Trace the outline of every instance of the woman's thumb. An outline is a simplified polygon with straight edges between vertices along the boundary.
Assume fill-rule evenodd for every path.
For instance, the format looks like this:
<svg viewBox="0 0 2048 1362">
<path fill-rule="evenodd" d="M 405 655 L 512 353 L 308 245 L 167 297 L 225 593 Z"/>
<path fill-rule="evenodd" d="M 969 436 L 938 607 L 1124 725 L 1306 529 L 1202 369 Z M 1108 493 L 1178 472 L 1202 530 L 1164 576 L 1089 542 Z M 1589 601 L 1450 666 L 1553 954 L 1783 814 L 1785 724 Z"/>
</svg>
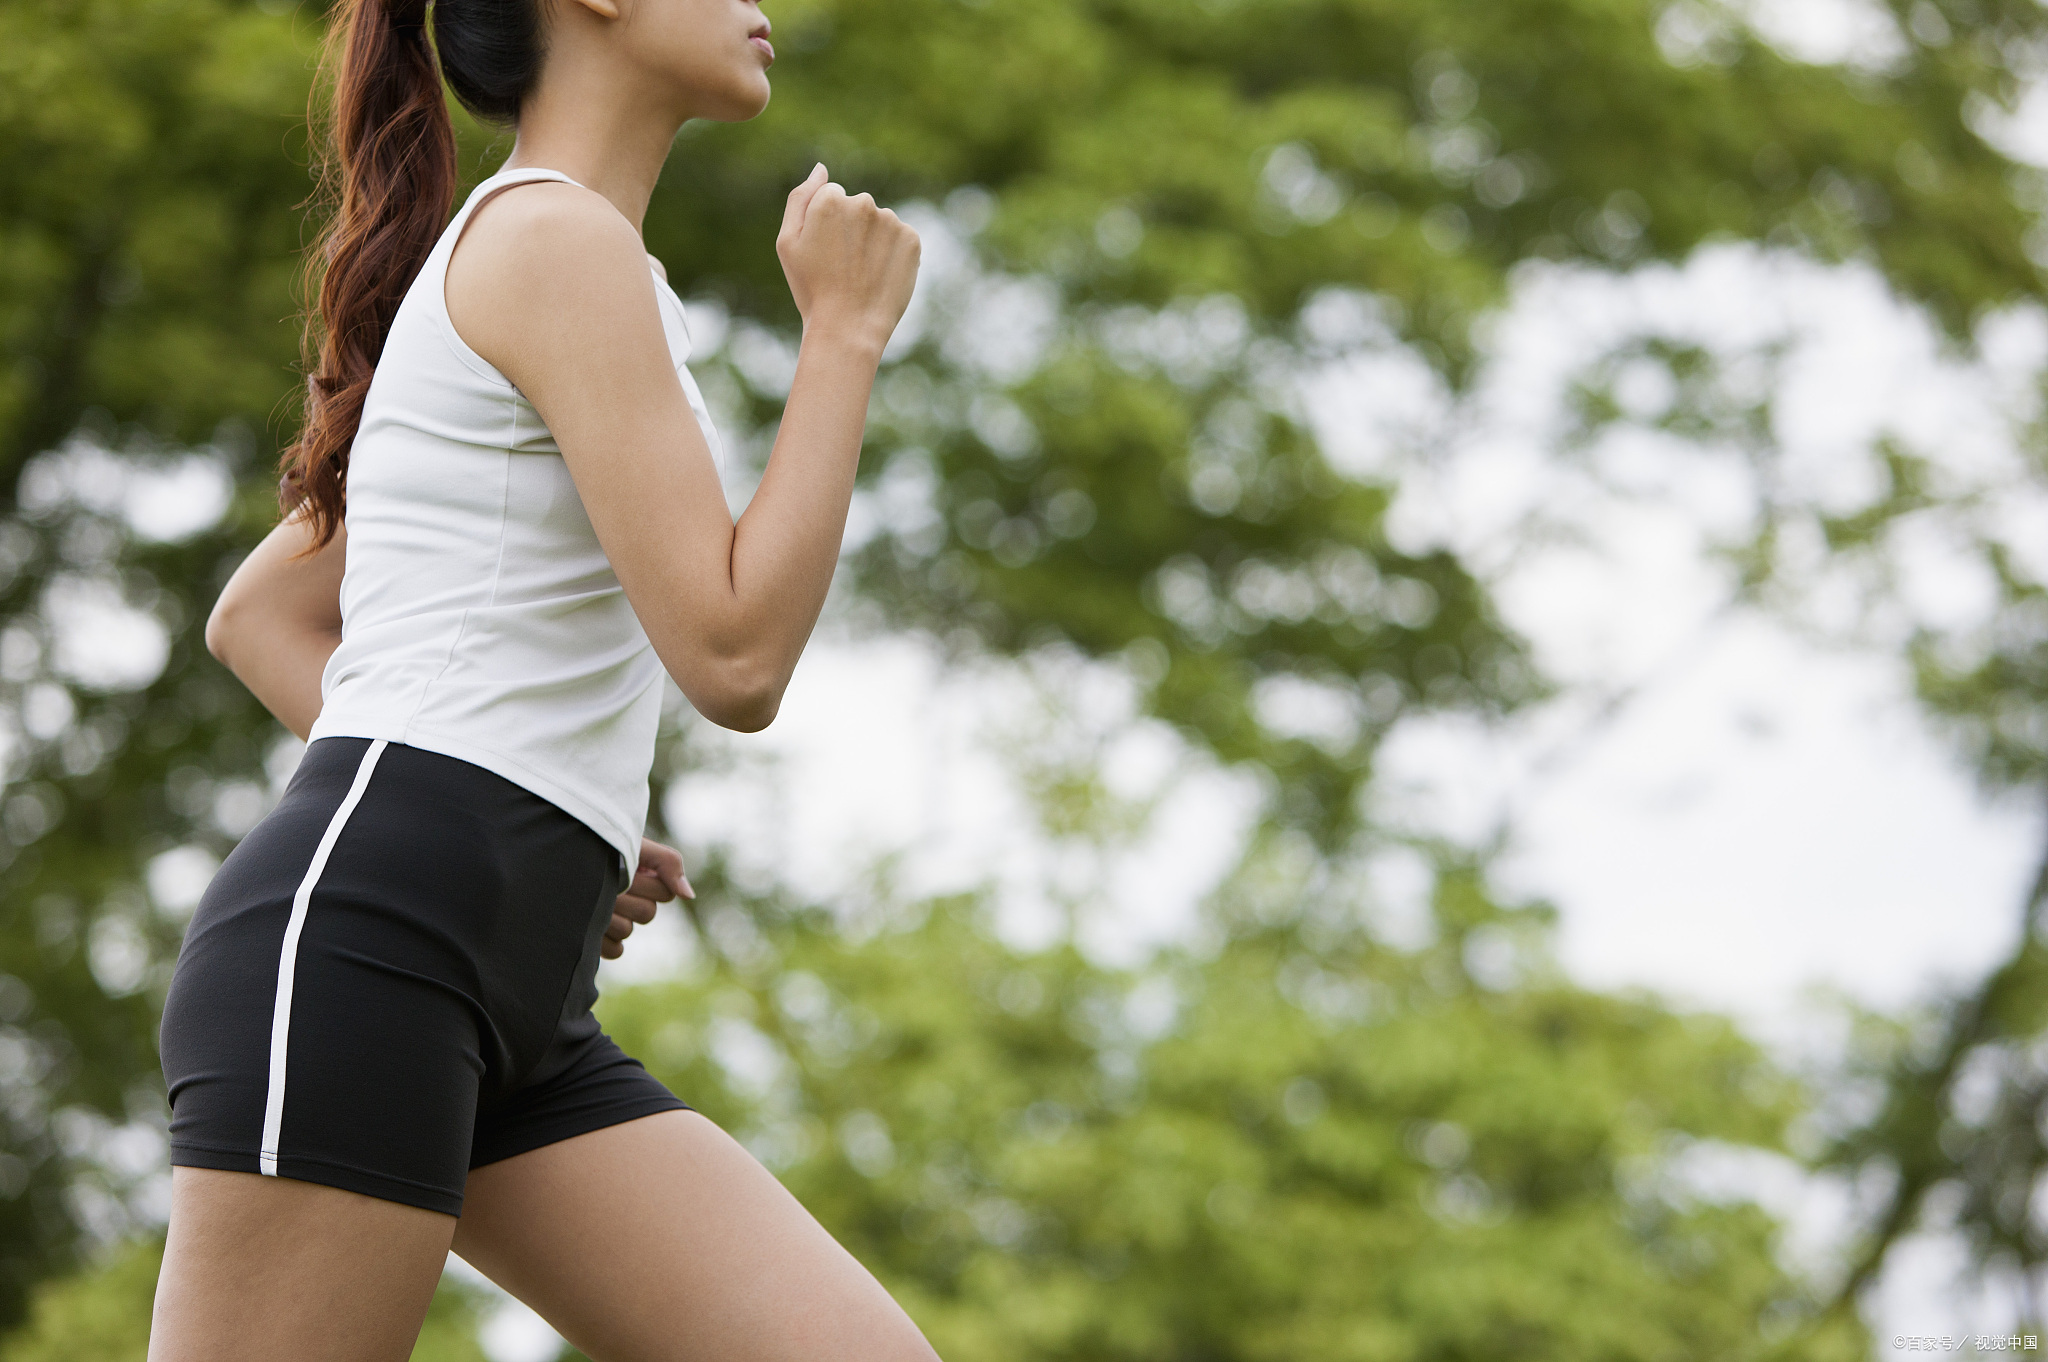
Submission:
<svg viewBox="0 0 2048 1362">
<path fill-rule="evenodd" d="M 829 179 L 824 163 L 818 162 L 806 179 L 793 189 L 787 202 L 782 226 L 783 234 L 794 234 L 800 231 L 810 201 Z"/>
</svg>

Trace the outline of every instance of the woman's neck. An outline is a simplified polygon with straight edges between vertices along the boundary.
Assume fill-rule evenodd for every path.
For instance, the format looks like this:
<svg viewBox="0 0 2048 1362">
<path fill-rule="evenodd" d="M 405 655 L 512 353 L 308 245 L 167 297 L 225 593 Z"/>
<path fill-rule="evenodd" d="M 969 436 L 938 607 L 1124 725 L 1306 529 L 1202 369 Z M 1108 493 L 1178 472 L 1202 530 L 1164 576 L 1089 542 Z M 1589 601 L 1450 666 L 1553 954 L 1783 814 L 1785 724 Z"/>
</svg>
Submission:
<svg viewBox="0 0 2048 1362">
<path fill-rule="evenodd" d="M 577 80 L 575 72 L 553 71 L 522 107 L 515 144 L 503 169 L 535 167 L 557 170 L 607 198 L 636 229 L 641 230 L 652 193 L 682 120 L 633 89 L 597 80 Z"/>
</svg>

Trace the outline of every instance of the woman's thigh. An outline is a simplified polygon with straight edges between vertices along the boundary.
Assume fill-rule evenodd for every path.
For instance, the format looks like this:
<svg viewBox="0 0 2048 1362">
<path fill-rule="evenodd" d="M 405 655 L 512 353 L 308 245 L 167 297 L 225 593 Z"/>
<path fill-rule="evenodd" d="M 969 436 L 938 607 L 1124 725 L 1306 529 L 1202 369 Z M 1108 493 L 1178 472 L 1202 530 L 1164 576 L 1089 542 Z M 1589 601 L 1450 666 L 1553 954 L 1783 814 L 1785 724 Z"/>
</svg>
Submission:
<svg viewBox="0 0 2048 1362">
<path fill-rule="evenodd" d="M 403 1362 L 408 1358 L 442 1271 L 456 1224 L 455 1217 L 334 1187 L 286 1178 L 182 1166 L 173 1168 L 170 1231 L 156 1298 L 148 1358 L 154 1362 Z"/>
<path fill-rule="evenodd" d="M 935 1355 L 917 1328 L 878 1282 L 739 1144 L 698 1112 L 672 1111 L 622 1123 L 475 1169 L 470 1175 L 454 1251 L 533 1308 L 595 1362 L 674 1362 L 713 1358 L 726 1362 L 933 1362 Z"/>
</svg>

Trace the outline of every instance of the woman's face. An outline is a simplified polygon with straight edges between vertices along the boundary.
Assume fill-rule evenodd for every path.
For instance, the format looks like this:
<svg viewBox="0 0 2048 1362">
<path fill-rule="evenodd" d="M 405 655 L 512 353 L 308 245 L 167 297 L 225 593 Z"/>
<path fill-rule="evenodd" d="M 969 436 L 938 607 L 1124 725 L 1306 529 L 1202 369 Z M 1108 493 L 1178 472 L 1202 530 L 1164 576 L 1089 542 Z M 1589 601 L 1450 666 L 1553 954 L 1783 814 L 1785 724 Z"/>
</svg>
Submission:
<svg viewBox="0 0 2048 1362">
<path fill-rule="evenodd" d="M 660 83 L 674 88 L 686 117 L 702 117 L 720 121 L 740 121 L 756 117 L 767 105 L 771 92 L 766 70 L 775 57 L 766 37 L 771 26 L 756 0 L 619 0 L 620 15 L 614 35 L 627 59 Z"/>
</svg>

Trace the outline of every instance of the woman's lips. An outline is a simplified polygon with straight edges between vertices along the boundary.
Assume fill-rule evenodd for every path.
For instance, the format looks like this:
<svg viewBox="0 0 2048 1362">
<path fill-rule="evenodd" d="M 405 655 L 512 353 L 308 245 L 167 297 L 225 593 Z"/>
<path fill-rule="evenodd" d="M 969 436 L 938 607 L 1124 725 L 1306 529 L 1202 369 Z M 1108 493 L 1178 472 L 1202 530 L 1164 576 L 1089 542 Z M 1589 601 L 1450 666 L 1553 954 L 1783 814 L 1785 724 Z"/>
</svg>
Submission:
<svg viewBox="0 0 2048 1362">
<path fill-rule="evenodd" d="M 758 35 L 750 35 L 749 41 L 765 53 L 770 61 L 774 61 L 774 49 L 766 38 Z"/>
</svg>

